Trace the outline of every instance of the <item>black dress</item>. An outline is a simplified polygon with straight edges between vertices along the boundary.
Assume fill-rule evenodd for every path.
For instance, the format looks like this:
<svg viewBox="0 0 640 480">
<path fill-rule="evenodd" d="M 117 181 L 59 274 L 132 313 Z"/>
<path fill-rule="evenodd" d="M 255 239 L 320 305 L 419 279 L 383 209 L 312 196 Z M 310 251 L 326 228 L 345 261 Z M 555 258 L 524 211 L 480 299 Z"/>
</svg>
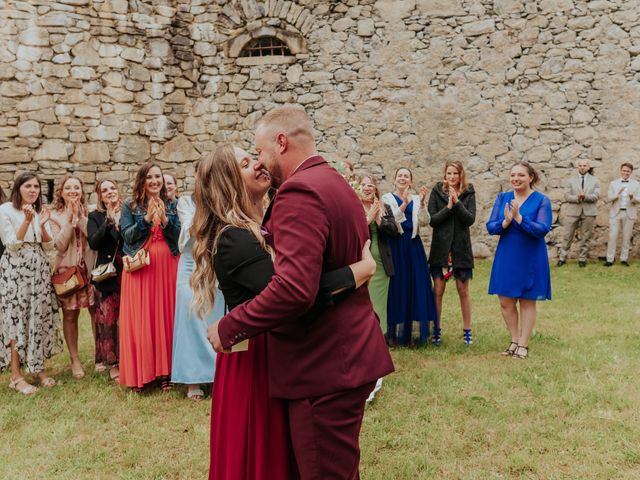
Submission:
<svg viewBox="0 0 640 480">
<path fill-rule="evenodd" d="M 120 283 L 122 271 L 122 243 L 120 234 L 115 224 L 109 220 L 103 212 L 95 211 L 89 214 L 87 228 L 89 246 L 97 252 L 96 265 L 102 265 L 113 261 L 117 271 L 117 276 L 98 283 L 94 283 L 96 290 L 95 337 L 95 362 L 110 365 L 118 364 L 119 350 L 118 324 L 120 301 Z"/>
<path fill-rule="evenodd" d="M 433 233 L 429 258 L 432 271 L 448 267 L 450 254 L 454 272 L 458 270 L 468 270 L 470 276 L 470 271 L 474 266 L 474 262 L 469 228 L 475 221 L 476 212 L 475 191 L 471 184 L 459 195 L 459 200 L 450 210 L 447 206 L 449 201 L 448 194 L 443 191 L 441 182 L 438 182 L 433 188 L 429 197 L 428 210 L 430 217 L 430 224 L 433 229 Z"/>
</svg>

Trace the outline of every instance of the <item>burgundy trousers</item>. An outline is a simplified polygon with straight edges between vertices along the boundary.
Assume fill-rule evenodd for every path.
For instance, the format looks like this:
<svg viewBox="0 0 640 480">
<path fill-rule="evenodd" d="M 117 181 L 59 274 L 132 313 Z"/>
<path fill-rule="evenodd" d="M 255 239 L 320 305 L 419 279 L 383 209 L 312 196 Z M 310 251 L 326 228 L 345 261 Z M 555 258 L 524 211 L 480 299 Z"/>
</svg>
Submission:
<svg viewBox="0 0 640 480">
<path fill-rule="evenodd" d="M 375 381 L 357 388 L 318 397 L 288 401 L 289 423 L 293 447 L 299 474 L 301 480 L 358 480 L 360 455 L 359 436 L 367 398 L 375 385 Z"/>
</svg>

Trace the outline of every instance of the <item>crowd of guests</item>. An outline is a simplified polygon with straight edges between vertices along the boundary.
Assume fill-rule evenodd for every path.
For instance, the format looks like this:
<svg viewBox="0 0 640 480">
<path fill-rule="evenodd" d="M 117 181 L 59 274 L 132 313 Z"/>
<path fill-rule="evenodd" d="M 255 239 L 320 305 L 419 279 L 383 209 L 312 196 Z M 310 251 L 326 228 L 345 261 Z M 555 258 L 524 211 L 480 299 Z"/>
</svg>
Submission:
<svg viewBox="0 0 640 480">
<path fill-rule="evenodd" d="M 9 197 L 1 192 L 0 223 L 0 309 L 2 344 L 0 368 L 11 368 L 11 388 L 28 395 L 37 388 L 25 380 L 21 369 L 24 365 L 42 387 L 53 387 L 56 381 L 45 373 L 44 361 L 62 349 L 56 320 L 60 309 L 64 338 L 70 356 L 72 376 L 80 380 L 85 375 L 78 351 L 78 320 L 81 309 L 88 309 L 95 341 L 95 372 L 108 371 L 111 378 L 136 391 L 155 381 L 166 391 L 175 383 L 188 384 L 188 398 L 200 399 L 205 395 L 201 385 L 213 382 L 215 357 L 206 335 L 206 327 L 224 314 L 225 302 L 218 289 L 210 294 L 218 300 L 199 322 L 191 308 L 192 288 L 189 282 L 194 269 L 192 224 L 197 209 L 191 195 L 179 195 L 175 176 L 163 173 L 157 164 L 148 163 L 136 173 L 131 200 L 123 201 L 116 181 L 104 179 L 96 184 L 97 205 L 90 209 L 82 180 L 70 174 L 59 180 L 51 206 L 43 204 L 39 176 L 26 172 L 17 177 Z M 425 187 L 414 189 L 412 170 L 402 167 L 395 172 L 393 190 L 382 195 L 373 174 L 355 178 L 353 166 L 347 162 L 337 168 L 360 195 L 370 233 L 372 254 L 378 268 L 368 284 L 370 296 L 389 346 L 430 342 L 441 344 L 442 299 L 448 282 L 452 278 L 459 296 L 464 345 L 473 344 L 469 287 L 474 265 L 470 231 L 476 216 L 475 192 L 460 161 L 447 161 L 441 178 L 428 193 Z M 527 356 L 529 338 L 535 323 L 537 301 L 551 298 L 547 251 L 544 238 L 551 228 L 551 200 L 534 188 L 539 176 L 529 164 L 520 161 L 510 170 L 511 191 L 498 194 L 487 227 L 489 234 L 499 236 L 488 292 L 499 296 L 502 313 L 512 339 L 505 353 L 522 359 Z M 577 174 L 568 180 L 562 218 L 566 234 L 559 251 L 558 267 L 564 265 L 575 234 L 579 232 L 579 266 L 586 266 L 601 187 L 586 159 L 577 162 Z M 640 183 L 631 178 L 633 166 L 625 162 L 620 169 L 621 178 L 609 184 L 610 234 L 605 266 L 613 264 L 618 234 L 622 229 L 621 264 L 628 265 L 630 237 L 640 199 Z M 432 226 L 431 246 L 428 259 L 419 234 L 420 221 Z M 255 205 L 268 199 L 269 179 L 265 175 L 256 195 Z M 239 168 L 249 169 L 251 155 L 239 150 L 244 162 Z"/>
</svg>

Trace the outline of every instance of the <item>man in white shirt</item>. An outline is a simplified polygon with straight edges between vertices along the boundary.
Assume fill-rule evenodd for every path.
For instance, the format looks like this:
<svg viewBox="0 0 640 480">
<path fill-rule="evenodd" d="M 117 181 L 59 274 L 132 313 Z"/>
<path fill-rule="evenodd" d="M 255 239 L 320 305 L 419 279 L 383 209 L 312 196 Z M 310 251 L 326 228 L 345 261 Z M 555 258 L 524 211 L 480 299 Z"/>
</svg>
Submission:
<svg viewBox="0 0 640 480">
<path fill-rule="evenodd" d="M 576 232 L 579 228 L 580 241 L 578 258 L 580 267 L 585 267 L 589 251 L 589 247 L 597 212 L 597 204 L 600 194 L 600 181 L 590 173 L 591 168 L 588 160 L 582 159 L 577 162 L 578 174 L 571 177 L 566 183 L 565 202 L 562 206 L 564 216 L 562 224 L 565 230 L 564 240 L 560 248 L 558 266 L 564 265 Z"/>
<path fill-rule="evenodd" d="M 633 165 L 629 163 L 623 163 L 620 168 L 620 172 L 621 178 L 611 182 L 608 191 L 608 200 L 612 203 L 609 216 L 610 224 L 609 237 L 606 261 L 604 265 L 608 267 L 613 265 L 615 256 L 618 233 L 622 224 L 622 244 L 620 258 L 622 265 L 629 266 L 628 259 L 630 245 L 630 241 L 634 224 L 637 217 L 637 204 L 640 203 L 640 183 L 631 178 L 633 170 Z"/>
</svg>

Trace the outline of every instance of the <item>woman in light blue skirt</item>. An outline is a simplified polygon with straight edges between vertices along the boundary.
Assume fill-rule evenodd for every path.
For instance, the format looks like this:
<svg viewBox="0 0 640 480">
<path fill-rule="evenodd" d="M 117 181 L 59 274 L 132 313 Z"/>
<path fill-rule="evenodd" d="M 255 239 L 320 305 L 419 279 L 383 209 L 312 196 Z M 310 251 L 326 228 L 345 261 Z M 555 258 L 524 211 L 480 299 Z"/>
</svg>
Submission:
<svg viewBox="0 0 640 480">
<path fill-rule="evenodd" d="M 221 291 L 216 291 L 214 309 L 206 319 L 201 319 L 195 316 L 190 307 L 192 294 L 189 282 L 191 274 L 194 269 L 194 262 L 192 254 L 193 241 L 190 237 L 190 230 L 195 212 L 195 206 L 190 196 L 183 195 L 179 199 L 177 209 L 181 224 L 181 231 L 179 239 L 179 246 L 181 255 L 178 268 L 176 290 L 176 304 L 174 326 L 171 381 L 175 383 L 188 385 L 188 398 L 199 401 L 205 395 L 200 385 L 213 382 L 215 367 L 215 353 L 207 338 L 207 327 L 224 315 L 224 301 Z"/>
</svg>

